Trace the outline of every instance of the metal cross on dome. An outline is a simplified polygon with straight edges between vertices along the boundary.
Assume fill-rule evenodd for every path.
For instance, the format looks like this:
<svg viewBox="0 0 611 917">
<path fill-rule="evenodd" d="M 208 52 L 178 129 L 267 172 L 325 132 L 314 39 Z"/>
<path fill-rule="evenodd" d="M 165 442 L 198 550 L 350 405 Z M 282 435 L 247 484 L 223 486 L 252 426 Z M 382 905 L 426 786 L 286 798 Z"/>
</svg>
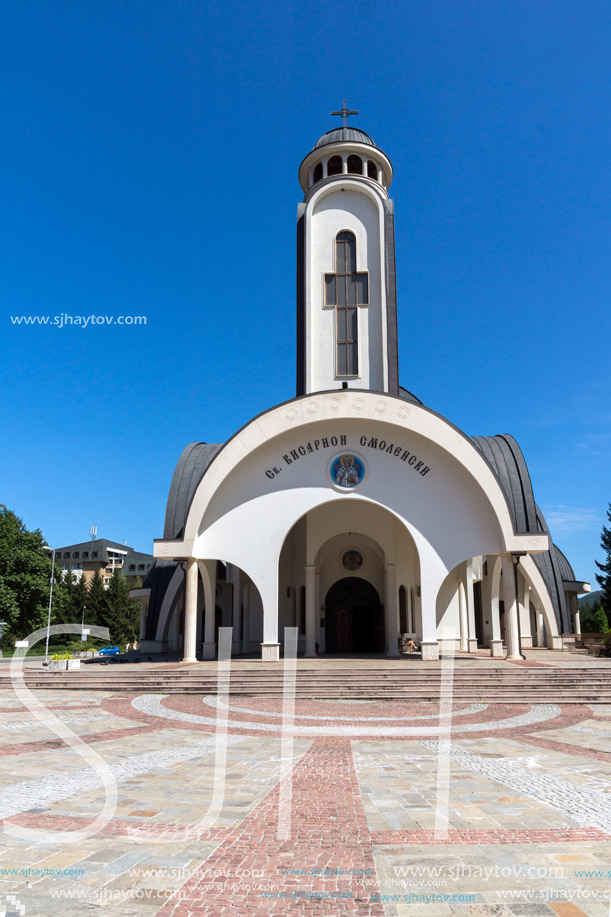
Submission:
<svg viewBox="0 0 611 917">
<path fill-rule="evenodd" d="M 358 115 L 359 112 L 356 110 L 348 110 L 346 105 L 346 101 L 344 98 L 343 103 L 343 108 L 339 111 L 335 111 L 330 114 L 333 116 L 341 116 L 343 119 L 343 124 L 345 128 L 347 125 L 347 118 L 352 115 Z"/>
</svg>

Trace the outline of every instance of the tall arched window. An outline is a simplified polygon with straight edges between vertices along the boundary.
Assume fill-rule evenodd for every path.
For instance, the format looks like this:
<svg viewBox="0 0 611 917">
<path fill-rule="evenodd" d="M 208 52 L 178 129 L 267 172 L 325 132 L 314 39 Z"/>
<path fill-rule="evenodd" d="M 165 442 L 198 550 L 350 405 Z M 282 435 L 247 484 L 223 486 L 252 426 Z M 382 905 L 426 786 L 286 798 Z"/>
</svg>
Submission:
<svg viewBox="0 0 611 917">
<path fill-rule="evenodd" d="M 405 586 L 401 585 L 399 591 L 399 602 L 400 624 L 400 634 L 408 633 L 407 610 L 407 592 Z"/>
<path fill-rule="evenodd" d="M 368 177 L 377 180 L 377 172 L 378 172 L 376 163 L 372 160 L 369 160 L 367 164 L 367 173 Z"/>
<path fill-rule="evenodd" d="M 348 172 L 355 174 L 362 174 L 362 161 L 360 157 L 354 154 L 348 156 L 347 163 Z"/>
<path fill-rule="evenodd" d="M 335 155 L 330 158 L 328 162 L 328 166 L 327 173 L 330 176 L 340 174 L 342 173 L 342 161 L 341 156 Z"/>
<path fill-rule="evenodd" d="M 321 161 L 314 167 L 313 178 L 313 182 L 317 182 L 321 180 L 323 176 L 323 167 Z"/>
<path fill-rule="evenodd" d="M 356 239 L 354 233 L 347 231 L 339 232 L 335 241 L 335 260 L 336 274 L 325 274 L 325 305 L 336 307 L 336 376 L 358 376 L 358 307 L 368 305 L 368 272 L 357 272 Z"/>
</svg>

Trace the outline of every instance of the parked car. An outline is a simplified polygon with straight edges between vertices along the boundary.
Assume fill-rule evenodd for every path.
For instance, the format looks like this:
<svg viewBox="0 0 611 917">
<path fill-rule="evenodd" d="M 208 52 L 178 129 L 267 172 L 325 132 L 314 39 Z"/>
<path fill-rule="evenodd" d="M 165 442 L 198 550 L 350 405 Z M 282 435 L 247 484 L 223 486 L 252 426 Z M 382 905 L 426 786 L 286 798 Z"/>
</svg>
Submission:
<svg viewBox="0 0 611 917">
<path fill-rule="evenodd" d="M 107 656 L 108 655 L 118 655 L 122 652 L 119 647 L 115 645 L 109 645 L 99 650 L 99 655 Z"/>
</svg>

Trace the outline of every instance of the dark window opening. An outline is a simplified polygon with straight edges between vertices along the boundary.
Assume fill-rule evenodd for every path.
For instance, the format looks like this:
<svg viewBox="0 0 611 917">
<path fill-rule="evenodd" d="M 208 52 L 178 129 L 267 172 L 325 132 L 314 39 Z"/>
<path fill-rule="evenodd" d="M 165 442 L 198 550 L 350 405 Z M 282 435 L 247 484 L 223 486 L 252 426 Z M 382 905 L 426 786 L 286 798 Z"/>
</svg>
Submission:
<svg viewBox="0 0 611 917">
<path fill-rule="evenodd" d="M 401 634 L 408 632 L 407 623 L 407 595 L 405 586 L 401 586 L 399 590 L 399 601 L 400 623 L 400 630 Z"/>
<path fill-rule="evenodd" d="M 92 558 L 96 558 L 98 557 L 98 553 L 97 551 L 93 551 L 91 555 Z"/>
<path fill-rule="evenodd" d="M 352 232 L 345 231 L 339 233 L 336 238 L 336 274 L 325 274 L 325 305 L 336 307 L 336 375 L 341 376 L 358 376 L 358 307 L 368 305 L 368 272 L 357 272 L 356 239 Z"/>
<path fill-rule="evenodd" d="M 356 155 L 349 155 L 347 160 L 347 164 L 348 172 L 355 174 L 362 174 L 362 161 L 360 157 Z"/>
<path fill-rule="evenodd" d="M 341 174 L 342 172 L 342 161 L 341 157 L 336 155 L 330 158 L 328 164 L 328 169 L 327 171 L 329 176 Z"/>
<path fill-rule="evenodd" d="M 221 581 L 225 581 L 226 577 L 226 570 L 225 565 L 221 562 L 217 560 L 217 568 L 216 572 L 217 576 L 217 580 Z"/>
<path fill-rule="evenodd" d="M 79 558 L 79 552 L 77 551 L 75 552 L 73 552 L 73 558 Z"/>
<path fill-rule="evenodd" d="M 305 635 L 306 631 L 306 612 L 305 591 L 305 587 L 301 586 L 299 592 L 299 614 L 298 619 L 299 635 Z"/>
<path fill-rule="evenodd" d="M 89 554 L 89 552 L 82 552 L 82 558 L 88 558 Z"/>
<path fill-rule="evenodd" d="M 375 162 L 370 159 L 367 164 L 367 173 L 368 177 L 373 178 L 371 179 L 377 180 L 377 175 L 378 171 L 377 166 Z"/>
<path fill-rule="evenodd" d="M 69 558 L 70 556 L 70 552 L 68 551 L 69 552 L 64 552 L 64 558 Z"/>
<path fill-rule="evenodd" d="M 318 182 L 318 181 L 322 180 L 323 174 L 323 168 L 322 163 L 318 163 L 314 168 L 313 177 L 314 182 Z"/>
<path fill-rule="evenodd" d="M 135 564 L 131 564 L 130 563 L 129 568 L 130 571 L 135 570 Z"/>
</svg>

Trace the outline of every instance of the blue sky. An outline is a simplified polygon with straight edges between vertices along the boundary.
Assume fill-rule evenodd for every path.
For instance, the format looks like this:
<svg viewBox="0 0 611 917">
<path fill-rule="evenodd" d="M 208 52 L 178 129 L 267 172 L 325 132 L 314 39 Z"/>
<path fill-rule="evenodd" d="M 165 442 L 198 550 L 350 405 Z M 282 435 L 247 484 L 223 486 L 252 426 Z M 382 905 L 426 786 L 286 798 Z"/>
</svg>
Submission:
<svg viewBox="0 0 611 917">
<path fill-rule="evenodd" d="M 321 134 L 335 125 L 330 113 L 345 99 L 361 113 L 353 122 L 368 132 L 393 161 L 397 242 L 401 383 L 470 434 L 512 433 L 527 457 L 537 498 L 578 576 L 592 579 L 610 490 L 611 416 L 608 343 L 611 337 L 610 186 L 611 7 L 606 1 L 514 0 L 510 3 L 434 0 L 379 4 L 366 0 L 345 4 L 103 0 L 25 2 L 4 7 L 0 49 L 4 141 L 0 148 L 2 228 L 0 287 L 3 302 L 1 500 L 56 545 L 87 539 L 92 523 L 101 535 L 147 550 L 162 533 L 166 497 L 174 465 L 184 445 L 195 440 L 222 442 L 256 413 L 295 394 L 295 214 L 300 199 L 297 166 Z M 146 315 L 146 327 L 16 327 L 10 315 L 59 315 Z"/>
</svg>

